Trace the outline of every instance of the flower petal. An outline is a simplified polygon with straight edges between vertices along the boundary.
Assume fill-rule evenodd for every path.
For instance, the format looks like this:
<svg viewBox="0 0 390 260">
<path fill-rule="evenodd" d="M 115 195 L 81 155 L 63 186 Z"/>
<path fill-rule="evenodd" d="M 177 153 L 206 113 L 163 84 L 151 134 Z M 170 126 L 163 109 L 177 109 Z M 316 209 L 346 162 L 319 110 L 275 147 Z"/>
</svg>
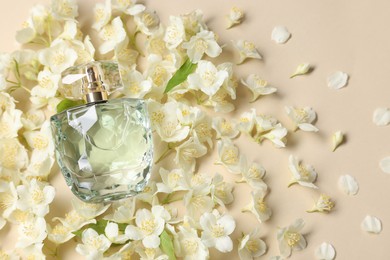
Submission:
<svg viewBox="0 0 390 260">
<path fill-rule="evenodd" d="M 276 26 L 273 30 L 271 36 L 272 40 L 279 44 L 282 44 L 286 43 L 291 36 L 291 34 L 287 29 L 285 26 Z"/>
<path fill-rule="evenodd" d="M 342 175 L 344 176 L 340 176 L 338 183 L 341 190 L 347 194 L 350 195 L 356 195 L 358 192 L 359 188 L 358 184 L 354 178 L 352 176 L 348 175 Z"/>
<path fill-rule="evenodd" d="M 382 225 L 380 220 L 377 218 L 376 217 L 367 215 L 364 219 L 361 225 L 362 230 L 366 231 L 366 232 L 378 234 L 380 233 L 382 229 Z"/>
<path fill-rule="evenodd" d="M 333 260 L 335 257 L 335 251 L 334 247 L 331 244 L 324 242 L 316 249 L 315 254 L 316 258 L 320 260 Z"/>
<path fill-rule="evenodd" d="M 390 174 L 390 156 L 388 157 L 386 157 L 381 160 L 379 164 L 380 167 L 383 172 L 386 173 Z"/>
<path fill-rule="evenodd" d="M 390 109 L 388 108 L 378 108 L 374 111 L 373 116 L 373 122 L 378 126 L 385 126 L 389 124 L 390 122 Z"/>
<path fill-rule="evenodd" d="M 347 74 L 343 72 L 339 71 L 338 71 L 328 76 L 327 80 L 327 84 L 329 88 L 334 89 L 339 89 L 344 87 L 347 85 L 348 79 L 349 78 Z"/>
</svg>

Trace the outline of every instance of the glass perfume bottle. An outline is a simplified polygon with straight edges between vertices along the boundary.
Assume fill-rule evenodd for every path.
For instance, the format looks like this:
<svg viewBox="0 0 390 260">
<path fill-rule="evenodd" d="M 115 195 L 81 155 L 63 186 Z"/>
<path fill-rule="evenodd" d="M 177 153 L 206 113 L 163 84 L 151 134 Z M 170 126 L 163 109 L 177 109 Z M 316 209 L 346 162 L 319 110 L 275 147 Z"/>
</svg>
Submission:
<svg viewBox="0 0 390 260">
<path fill-rule="evenodd" d="M 77 99 L 81 97 L 86 101 L 85 105 L 70 108 L 51 117 L 51 124 L 53 136 L 55 140 L 57 161 L 68 186 L 77 197 L 86 202 L 94 203 L 111 201 L 135 195 L 143 190 L 149 180 L 153 158 L 153 146 L 150 123 L 145 102 L 139 99 L 124 98 L 116 99 L 107 99 L 108 95 L 122 87 L 118 65 L 114 62 L 95 62 L 69 68 L 63 74 L 63 85 L 60 91 L 65 97 Z"/>
</svg>

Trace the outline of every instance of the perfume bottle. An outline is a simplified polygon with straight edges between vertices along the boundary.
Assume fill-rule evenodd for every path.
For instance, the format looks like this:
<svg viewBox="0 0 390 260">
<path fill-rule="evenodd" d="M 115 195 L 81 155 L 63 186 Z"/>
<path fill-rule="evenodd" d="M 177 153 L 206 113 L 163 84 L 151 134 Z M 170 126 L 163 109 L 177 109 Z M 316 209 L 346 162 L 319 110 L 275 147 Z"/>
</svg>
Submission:
<svg viewBox="0 0 390 260">
<path fill-rule="evenodd" d="M 87 104 L 70 108 L 51 117 L 51 126 L 56 148 L 56 158 L 67 184 L 75 195 L 82 201 L 94 203 L 111 201 L 135 195 L 143 190 L 149 180 L 153 158 L 153 146 L 150 123 L 145 102 L 139 99 L 124 98 L 108 99 L 108 96 L 123 87 L 117 63 L 107 61 L 95 62 L 69 68 L 63 74 L 62 86 L 60 90 L 65 97 L 74 99 L 83 98 Z"/>
</svg>

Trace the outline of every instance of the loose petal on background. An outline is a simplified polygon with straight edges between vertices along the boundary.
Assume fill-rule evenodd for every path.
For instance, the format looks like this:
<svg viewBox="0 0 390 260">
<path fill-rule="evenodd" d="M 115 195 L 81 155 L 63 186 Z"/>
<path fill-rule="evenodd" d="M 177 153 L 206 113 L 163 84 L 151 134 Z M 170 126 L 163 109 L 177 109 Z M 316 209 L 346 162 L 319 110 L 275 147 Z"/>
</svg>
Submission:
<svg viewBox="0 0 390 260">
<path fill-rule="evenodd" d="M 374 111 L 373 116 L 373 122 L 378 126 L 385 126 L 389 124 L 390 122 L 390 109 L 388 108 L 378 108 Z"/>
<path fill-rule="evenodd" d="M 373 216 L 367 215 L 364 219 L 361 225 L 362 230 L 366 231 L 366 232 L 378 234 L 382 231 L 382 226 L 381 221 L 377 218 Z"/>
<path fill-rule="evenodd" d="M 356 195 L 358 192 L 359 188 L 358 184 L 354 178 L 352 176 L 348 175 L 342 175 L 344 176 L 340 176 L 339 181 L 338 183 L 341 190 L 345 193 L 349 195 Z"/>
<path fill-rule="evenodd" d="M 335 251 L 334 247 L 331 244 L 324 242 L 316 249 L 315 253 L 316 259 L 323 260 L 333 260 L 335 257 Z"/>
<path fill-rule="evenodd" d="M 329 88 L 334 89 L 339 89 L 345 87 L 347 84 L 349 76 L 345 73 L 340 71 L 338 71 L 328 76 L 327 80 L 327 84 Z"/>
</svg>

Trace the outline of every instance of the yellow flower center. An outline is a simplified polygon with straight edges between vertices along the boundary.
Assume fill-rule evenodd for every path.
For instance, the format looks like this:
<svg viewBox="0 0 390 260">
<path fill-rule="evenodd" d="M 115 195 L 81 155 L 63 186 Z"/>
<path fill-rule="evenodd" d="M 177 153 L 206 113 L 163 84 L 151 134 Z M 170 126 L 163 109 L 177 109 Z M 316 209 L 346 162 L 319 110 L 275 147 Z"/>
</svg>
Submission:
<svg viewBox="0 0 390 260">
<path fill-rule="evenodd" d="M 223 162 L 225 162 L 227 164 L 234 164 L 238 162 L 238 155 L 236 150 L 232 148 L 228 148 L 228 149 L 224 151 L 221 157 Z"/>
<path fill-rule="evenodd" d="M 245 41 L 244 44 L 244 49 L 251 52 L 255 50 L 255 45 L 251 42 L 249 42 Z"/>
<path fill-rule="evenodd" d="M 43 191 L 37 188 L 38 189 L 34 189 L 31 193 L 31 197 L 32 201 L 36 204 L 39 204 L 43 202 L 45 198 Z"/>
<path fill-rule="evenodd" d="M 95 21 L 99 21 L 103 19 L 105 15 L 105 12 L 103 8 L 98 8 L 96 9 L 95 10 L 94 17 Z"/>
<path fill-rule="evenodd" d="M 18 152 L 18 148 L 16 143 L 13 143 L 9 144 L 9 143 L 5 145 L 2 153 L 0 157 L 0 161 L 2 166 L 6 168 L 11 169 L 15 168 L 16 164 L 16 161 Z M 1 130 L 0 132 L 1 134 Z"/>
<path fill-rule="evenodd" d="M 57 52 L 54 56 L 53 54 L 52 63 L 57 66 L 63 64 L 65 60 L 65 56 L 63 52 Z"/>
<path fill-rule="evenodd" d="M 67 17 L 72 15 L 73 11 L 73 10 L 72 6 L 68 3 L 67 2 L 63 2 L 61 6 L 60 12 L 62 15 Z"/>
<path fill-rule="evenodd" d="M 245 117 L 241 118 L 240 117 L 240 122 L 244 123 L 248 123 L 249 122 L 249 118 Z"/>
<path fill-rule="evenodd" d="M 152 80 L 157 87 L 162 86 L 164 82 L 166 77 L 167 77 L 167 72 L 165 68 L 159 65 L 157 66 L 156 66 L 151 76 Z"/>
<path fill-rule="evenodd" d="M 201 53 L 205 52 L 208 47 L 208 45 L 206 41 L 202 39 L 198 39 L 195 43 L 195 50 L 198 52 L 203 52 Z"/>
<path fill-rule="evenodd" d="M 166 49 L 166 46 L 164 41 L 160 38 L 154 38 L 150 40 L 150 47 L 153 53 L 156 53 L 161 55 L 165 53 Z"/>
<path fill-rule="evenodd" d="M 150 188 L 152 187 L 146 186 L 143 191 L 143 193 L 147 193 L 153 190 Z"/>
<path fill-rule="evenodd" d="M 207 124 L 203 123 L 200 123 L 195 129 L 195 130 L 197 134 L 199 139 L 202 140 L 205 138 L 210 137 L 212 136 L 211 131 Z"/>
<path fill-rule="evenodd" d="M 163 119 L 164 121 L 165 116 L 163 112 L 161 111 L 156 111 L 154 112 L 153 112 L 151 116 L 151 120 L 155 123 L 162 123 Z"/>
<path fill-rule="evenodd" d="M 301 238 L 300 234 L 299 234 L 296 232 L 287 232 L 285 235 L 285 239 L 287 240 L 287 244 L 291 247 L 293 247 L 297 245 Z"/>
<path fill-rule="evenodd" d="M 245 247 L 251 252 L 253 253 L 257 252 L 260 248 L 260 243 L 258 241 L 254 240 L 249 240 L 246 245 Z"/>
<path fill-rule="evenodd" d="M 302 179 L 307 181 L 308 180 L 310 176 L 310 172 L 308 171 L 306 167 L 301 164 L 299 164 L 298 169 L 300 174 L 302 178 Z"/>
<path fill-rule="evenodd" d="M 309 116 L 308 115 L 306 111 L 302 108 L 298 108 L 300 109 L 295 109 L 296 119 L 299 122 L 305 122 L 307 121 Z"/>
<path fill-rule="evenodd" d="M 140 85 L 136 82 L 132 82 L 134 83 L 131 83 L 130 87 L 130 91 L 132 94 L 136 94 L 140 93 L 141 89 L 139 86 Z"/>
<path fill-rule="evenodd" d="M 46 76 L 39 80 L 39 82 L 38 82 L 41 87 L 45 89 L 51 89 L 53 86 L 52 82 L 48 76 Z"/>
<path fill-rule="evenodd" d="M 15 199 L 11 194 L 7 193 L 3 194 L 2 194 L 0 198 L 0 208 L 5 209 L 6 209 L 13 205 L 15 201 Z"/>
<path fill-rule="evenodd" d="M 192 239 L 185 239 L 182 244 L 185 251 L 187 255 L 192 255 L 196 253 L 198 248 L 198 243 Z"/>
<path fill-rule="evenodd" d="M 69 229 L 64 226 L 61 224 L 57 225 L 56 225 L 51 232 L 51 234 L 56 235 L 65 235 L 69 234 Z"/>
<path fill-rule="evenodd" d="M 158 21 L 157 21 L 156 17 L 149 13 L 145 13 L 142 15 L 142 19 L 143 23 L 147 26 L 145 27 L 152 27 L 157 26 Z"/>
<path fill-rule="evenodd" d="M 261 175 L 259 169 L 255 166 L 254 165 L 250 167 L 248 173 L 248 177 L 251 179 L 260 179 L 261 177 Z"/>
<path fill-rule="evenodd" d="M 103 40 L 108 40 L 112 38 L 114 34 L 114 29 L 112 25 L 108 25 L 104 27 L 103 32 Z"/>
<path fill-rule="evenodd" d="M 203 80 L 205 83 L 205 85 L 210 86 L 215 82 L 216 77 L 215 73 L 214 73 L 211 71 L 208 71 L 204 72 L 201 76 Z"/>
<path fill-rule="evenodd" d="M 37 137 L 32 138 L 33 147 L 36 149 L 42 150 L 48 147 L 49 142 L 47 137 L 40 135 L 35 136 Z"/>
<path fill-rule="evenodd" d="M 182 114 L 184 117 L 189 115 L 190 114 L 189 110 L 185 109 L 183 109 L 182 112 Z"/>
<path fill-rule="evenodd" d="M 181 175 L 175 172 L 172 172 L 168 174 L 168 182 L 172 185 L 176 185 L 177 181 L 181 178 Z"/>
<path fill-rule="evenodd" d="M 83 219 L 76 211 L 72 211 L 70 212 L 65 214 L 65 218 L 66 222 L 70 223 L 71 224 L 75 224 L 80 222 L 84 220 Z"/>
<path fill-rule="evenodd" d="M 267 81 L 259 78 L 256 78 L 255 81 L 256 85 L 263 87 L 264 87 L 269 83 Z"/>
<path fill-rule="evenodd" d="M 149 235 L 154 232 L 154 231 L 156 227 L 156 223 L 155 223 L 154 219 L 149 219 L 145 220 L 141 222 L 141 226 L 140 227 L 143 232 L 147 235 Z"/>
<path fill-rule="evenodd" d="M 21 232 L 28 237 L 32 238 L 36 236 L 37 234 L 37 230 L 36 230 L 34 225 L 30 223 L 26 223 L 26 222 L 22 224 Z"/>
<path fill-rule="evenodd" d="M 101 246 L 103 241 L 102 240 L 100 236 L 96 237 L 95 237 L 88 240 L 86 244 L 87 244 L 93 247 L 94 248 L 99 249 Z"/>
<path fill-rule="evenodd" d="M 217 238 L 225 235 L 224 228 L 224 227 L 218 224 L 216 226 L 215 224 L 212 228 L 211 232 L 213 236 L 213 237 Z"/>
<path fill-rule="evenodd" d="M 229 133 L 233 130 L 231 124 L 227 122 L 223 122 L 221 125 L 222 130 L 226 133 Z"/>
<path fill-rule="evenodd" d="M 257 201 L 257 205 L 256 205 L 259 211 L 262 213 L 266 212 L 268 207 L 267 208 L 267 204 L 262 200 L 264 199 L 260 199 Z"/>
</svg>

